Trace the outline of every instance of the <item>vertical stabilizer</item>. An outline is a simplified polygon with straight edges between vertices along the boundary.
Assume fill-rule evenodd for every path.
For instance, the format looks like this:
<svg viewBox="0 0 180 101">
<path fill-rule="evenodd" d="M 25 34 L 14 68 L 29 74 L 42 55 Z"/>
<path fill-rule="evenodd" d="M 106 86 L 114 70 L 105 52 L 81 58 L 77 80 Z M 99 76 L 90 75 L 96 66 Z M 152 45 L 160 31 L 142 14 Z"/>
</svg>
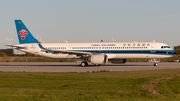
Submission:
<svg viewBox="0 0 180 101">
<path fill-rule="evenodd" d="M 15 22 L 17 33 L 18 38 L 19 42 L 19 44 L 36 43 L 38 43 L 37 39 L 35 39 L 28 29 L 26 27 L 21 20 L 15 20 Z"/>
</svg>

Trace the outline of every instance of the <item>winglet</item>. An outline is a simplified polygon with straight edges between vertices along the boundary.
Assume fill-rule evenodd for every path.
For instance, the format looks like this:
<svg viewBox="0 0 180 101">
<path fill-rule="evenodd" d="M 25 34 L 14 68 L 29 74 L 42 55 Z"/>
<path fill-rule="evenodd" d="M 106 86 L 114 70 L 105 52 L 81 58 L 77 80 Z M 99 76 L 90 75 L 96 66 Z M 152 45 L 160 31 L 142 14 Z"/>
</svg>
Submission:
<svg viewBox="0 0 180 101">
<path fill-rule="evenodd" d="M 37 40 L 39 48 L 46 50 L 46 48 L 44 48 L 38 40 Z"/>
</svg>

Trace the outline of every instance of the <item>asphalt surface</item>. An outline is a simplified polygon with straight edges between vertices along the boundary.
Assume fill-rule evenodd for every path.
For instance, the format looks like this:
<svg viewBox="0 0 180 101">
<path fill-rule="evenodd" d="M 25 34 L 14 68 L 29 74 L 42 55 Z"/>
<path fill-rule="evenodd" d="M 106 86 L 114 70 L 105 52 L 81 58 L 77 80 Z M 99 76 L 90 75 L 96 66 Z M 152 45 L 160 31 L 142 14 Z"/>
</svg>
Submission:
<svg viewBox="0 0 180 101">
<path fill-rule="evenodd" d="M 169 69 L 180 69 L 180 63 L 159 63 L 159 65 L 157 66 L 153 66 L 153 63 L 133 63 L 117 64 L 113 64 L 109 63 L 105 65 L 99 66 L 97 67 L 91 64 L 88 64 L 90 65 L 86 67 L 82 67 L 81 68 L 80 63 L 69 63 L 51 62 L 16 62 L 1 62 L 0 65 L 0 71 L 7 72 L 86 72 L 99 71 L 104 70 L 121 71 L 129 71 L 146 70 L 152 70 Z"/>
</svg>

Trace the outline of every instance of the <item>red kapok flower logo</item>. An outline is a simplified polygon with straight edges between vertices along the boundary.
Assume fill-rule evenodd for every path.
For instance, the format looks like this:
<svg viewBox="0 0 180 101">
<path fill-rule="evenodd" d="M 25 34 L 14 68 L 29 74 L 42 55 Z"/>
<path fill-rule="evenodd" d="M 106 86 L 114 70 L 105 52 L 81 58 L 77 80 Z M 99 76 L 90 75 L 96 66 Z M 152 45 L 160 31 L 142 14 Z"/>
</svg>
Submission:
<svg viewBox="0 0 180 101">
<path fill-rule="evenodd" d="M 18 34 L 21 35 L 21 39 L 24 40 L 26 38 L 26 34 L 28 34 L 28 32 L 26 30 L 22 29 L 21 32 L 20 30 Z"/>
</svg>

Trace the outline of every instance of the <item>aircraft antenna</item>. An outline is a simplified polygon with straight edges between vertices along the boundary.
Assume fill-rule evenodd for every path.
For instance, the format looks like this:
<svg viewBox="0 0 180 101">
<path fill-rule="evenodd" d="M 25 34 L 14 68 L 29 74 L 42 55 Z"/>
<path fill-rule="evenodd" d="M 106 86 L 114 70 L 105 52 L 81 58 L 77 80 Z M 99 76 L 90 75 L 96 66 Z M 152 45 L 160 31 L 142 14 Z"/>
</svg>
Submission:
<svg viewBox="0 0 180 101">
<path fill-rule="evenodd" d="M 114 42 L 113 36 L 112 38 L 112 42 Z"/>
<path fill-rule="evenodd" d="M 68 41 L 64 39 L 65 42 L 68 43 Z"/>
</svg>

